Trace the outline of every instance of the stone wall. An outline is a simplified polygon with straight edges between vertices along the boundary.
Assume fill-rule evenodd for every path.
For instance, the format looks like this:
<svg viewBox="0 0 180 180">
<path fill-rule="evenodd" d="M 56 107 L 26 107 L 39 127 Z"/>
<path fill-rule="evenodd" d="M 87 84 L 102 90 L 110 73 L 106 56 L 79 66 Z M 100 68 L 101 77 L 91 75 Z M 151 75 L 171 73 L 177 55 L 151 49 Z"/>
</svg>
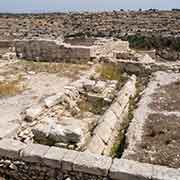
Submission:
<svg viewBox="0 0 180 180">
<path fill-rule="evenodd" d="M 115 41 L 112 39 L 106 39 L 100 38 L 95 41 L 93 45 L 89 46 L 79 45 L 73 45 L 62 42 L 51 40 L 33 39 L 35 40 L 20 40 L 12 41 L 13 45 L 14 46 L 15 46 L 16 53 L 18 57 L 30 60 L 60 62 L 67 61 L 65 62 L 85 63 L 90 60 L 99 56 L 113 56 L 113 51 L 118 50 L 124 51 L 129 49 L 129 43 L 124 41 L 119 40 Z"/>
<path fill-rule="evenodd" d="M 123 87 L 118 94 L 116 100 L 105 113 L 102 117 L 99 124 L 96 127 L 93 133 L 92 139 L 91 140 L 87 146 L 87 150 L 93 153 L 100 154 L 104 154 L 109 155 L 113 146 L 115 142 L 115 138 L 119 132 L 125 122 L 128 112 L 129 102 L 130 98 L 135 96 L 136 92 L 136 77 L 134 74 Z"/>
<path fill-rule="evenodd" d="M 114 41 L 113 39 L 103 39 L 98 42 L 97 40 L 97 45 L 95 49 L 97 55 L 103 56 L 104 57 L 108 56 L 112 57 L 113 55 L 113 51 L 119 51 L 123 52 L 124 51 L 128 51 L 129 49 L 129 45 L 128 41 L 124 41 L 118 40 Z"/>
<path fill-rule="evenodd" d="M 130 74 L 140 75 L 141 76 L 145 76 L 149 75 L 153 72 L 160 71 L 170 71 L 179 72 L 180 70 L 180 66 L 178 62 L 170 62 L 172 63 L 164 62 L 150 62 L 144 63 L 146 62 L 140 62 L 129 60 L 120 60 L 114 59 L 115 63 L 117 63 L 122 71 L 122 72 L 126 72 Z M 112 61 L 113 63 L 113 60 Z"/>
<path fill-rule="evenodd" d="M 4 40 L 0 40 L 0 48 L 7 48 L 11 47 L 13 43 L 12 44 L 13 41 Z"/>
<path fill-rule="evenodd" d="M 5 177 L 9 179 L 18 180 L 58 180 L 63 180 L 61 179 L 70 180 L 136 180 L 138 179 L 145 180 L 149 179 L 154 180 L 179 180 L 180 174 L 180 170 L 170 168 L 147 164 L 140 163 L 133 161 L 122 159 L 113 159 L 109 157 L 105 156 L 97 155 L 90 153 L 84 152 L 80 152 L 36 144 L 32 144 L 26 145 L 18 141 L 10 139 L 4 139 L 0 141 L 0 175 Z"/>
<path fill-rule="evenodd" d="M 19 57 L 24 58 L 28 60 L 32 60 L 49 61 L 56 61 L 61 62 L 65 61 L 74 62 L 79 61 L 76 63 L 86 62 L 91 59 L 91 55 L 92 47 L 82 46 L 73 46 L 69 44 L 64 43 L 60 43 L 56 41 L 48 40 L 21 40 L 23 41 L 18 40 L 20 41 L 15 41 L 15 46 L 16 52 Z"/>
</svg>

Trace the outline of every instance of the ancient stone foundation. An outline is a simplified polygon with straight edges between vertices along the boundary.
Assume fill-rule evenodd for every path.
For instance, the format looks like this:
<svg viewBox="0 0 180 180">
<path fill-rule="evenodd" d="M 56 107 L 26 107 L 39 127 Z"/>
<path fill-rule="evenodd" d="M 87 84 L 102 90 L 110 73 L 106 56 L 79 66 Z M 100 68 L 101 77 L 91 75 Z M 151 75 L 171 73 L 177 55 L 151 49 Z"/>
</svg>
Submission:
<svg viewBox="0 0 180 180">
<path fill-rule="evenodd" d="M 25 180 L 53 180 L 57 179 L 59 180 L 63 179 L 80 180 L 103 180 L 107 179 L 116 180 L 135 180 L 139 179 L 144 180 L 150 179 L 155 180 L 179 180 L 180 175 L 180 171 L 174 169 L 158 166 L 147 164 L 140 163 L 133 161 L 122 159 L 113 159 L 109 157 L 97 155 L 86 152 L 78 152 L 70 150 L 36 144 L 26 145 L 20 142 L 13 140 L 8 139 L 4 139 L 0 141 L 0 174 L 14 180 L 24 179 Z"/>
<path fill-rule="evenodd" d="M 141 52 L 129 49 L 129 44 L 120 40 L 97 38 L 90 42 L 86 41 L 77 45 L 76 40 L 58 41 L 41 39 L 5 41 L 0 42 L 1 51 L 0 74 L 1 91 L 0 112 L 1 117 L 0 126 L 0 177 L 13 180 L 133 180 L 180 180 L 179 160 L 178 137 L 179 97 L 177 93 L 180 83 L 180 62 L 165 62 L 156 60 L 147 52 Z M 146 113 L 150 112 L 143 100 L 147 94 L 153 96 L 151 108 L 160 108 L 160 110 L 146 119 Z M 162 133 L 163 139 L 169 132 L 176 136 L 171 140 L 171 134 L 163 141 L 155 140 Z M 140 131 L 145 118 L 149 134 Z M 159 151 L 153 151 L 157 146 L 161 150 L 162 158 L 158 156 Z M 146 140 L 147 137 L 156 141 L 149 140 L 147 146 L 140 137 Z M 175 147 L 177 151 L 168 152 L 170 147 Z M 161 149 L 156 142 L 164 144 Z M 169 80 L 173 80 L 169 85 L 164 87 Z M 160 123 L 157 128 L 153 121 Z M 149 83 L 154 85 L 148 89 Z M 21 84 L 24 89 L 18 89 Z M 62 63 L 50 63 L 52 62 L 64 62 Z M 170 74 L 169 70 L 175 72 Z M 16 92 L 11 92 L 12 88 Z M 152 132 L 153 127 L 156 131 Z"/>
<path fill-rule="evenodd" d="M 113 56 L 112 52 L 119 49 L 124 50 L 128 50 L 129 46 L 128 42 L 122 41 L 121 40 L 115 41 L 112 39 L 105 39 L 99 38 L 101 39 L 96 39 L 93 44 L 88 46 L 82 45 L 72 45 L 69 43 L 64 43 L 63 41 L 45 40 L 35 40 L 37 39 L 31 40 L 20 40 L 12 41 L 12 43 L 15 48 L 16 53 L 18 57 L 23 58 L 29 60 L 45 61 L 54 62 L 54 61 L 59 62 L 65 62 L 82 63 L 86 63 L 94 58 L 98 56 Z"/>
</svg>

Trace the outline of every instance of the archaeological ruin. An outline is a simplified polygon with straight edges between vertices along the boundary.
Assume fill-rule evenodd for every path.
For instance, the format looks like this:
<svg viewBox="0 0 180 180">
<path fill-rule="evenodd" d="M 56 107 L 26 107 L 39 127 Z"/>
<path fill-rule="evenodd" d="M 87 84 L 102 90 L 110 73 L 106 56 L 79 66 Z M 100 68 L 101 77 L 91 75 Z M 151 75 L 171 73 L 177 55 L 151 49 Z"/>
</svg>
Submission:
<svg viewBox="0 0 180 180">
<path fill-rule="evenodd" d="M 119 11 L 96 13 L 63 13 L 41 14 L 0 14 L 0 139 L 0 177 L 11 180 L 149 180 L 180 180 L 180 107 L 180 98 L 179 94 L 180 84 L 180 11 L 158 11 L 150 10 L 141 12 L 129 11 Z"/>
</svg>

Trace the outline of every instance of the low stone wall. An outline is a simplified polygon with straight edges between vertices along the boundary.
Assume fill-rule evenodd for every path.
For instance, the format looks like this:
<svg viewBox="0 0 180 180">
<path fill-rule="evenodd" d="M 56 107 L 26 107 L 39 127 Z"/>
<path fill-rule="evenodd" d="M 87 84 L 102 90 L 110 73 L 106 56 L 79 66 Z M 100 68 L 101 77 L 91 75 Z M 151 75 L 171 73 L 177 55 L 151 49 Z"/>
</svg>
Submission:
<svg viewBox="0 0 180 180">
<path fill-rule="evenodd" d="M 103 42 L 103 38 L 101 41 L 98 42 L 103 44 L 102 46 L 98 46 L 97 49 L 97 51 L 99 51 L 101 55 L 99 55 L 104 57 L 108 56 L 112 57 L 113 55 L 113 51 L 128 51 L 129 49 L 129 42 L 127 41 L 118 40 L 114 41 L 113 39 L 104 39 L 104 40 Z"/>
<path fill-rule="evenodd" d="M 104 56 L 113 56 L 112 52 L 116 50 L 127 51 L 129 48 L 129 43 L 124 41 L 119 40 L 115 41 L 112 39 L 106 39 L 100 38 L 95 41 L 94 44 L 88 46 L 82 45 L 73 45 L 53 40 L 38 39 L 30 40 L 17 40 L 12 42 L 15 47 L 16 52 L 18 57 L 30 60 L 49 61 L 64 62 L 62 61 L 80 63 L 85 63 L 93 58 Z"/>
<path fill-rule="evenodd" d="M 109 157 L 105 156 L 97 155 L 90 153 L 84 152 L 80 152 L 64 149 L 36 144 L 32 144 L 26 145 L 18 141 L 10 139 L 4 139 L 0 141 L 0 175 L 14 180 L 58 180 L 62 179 L 67 180 L 133 180 L 142 179 L 140 180 L 145 180 L 149 179 L 154 180 L 180 180 L 180 170 L 164 167 L 147 164 L 140 163 L 133 161 L 122 159 L 113 159 Z"/>
<path fill-rule="evenodd" d="M 4 40 L 0 40 L 0 48 L 8 48 L 12 46 L 13 45 L 13 41 Z"/>
<path fill-rule="evenodd" d="M 115 138 L 122 126 L 128 113 L 129 102 L 130 98 L 135 96 L 136 92 L 136 76 L 132 75 L 130 79 L 128 81 L 120 91 L 117 96 L 117 99 L 105 113 L 101 119 L 99 124 L 96 127 L 93 133 L 93 134 L 92 138 L 90 142 L 87 146 L 87 150 L 93 153 L 100 154 L 104 154 L 109 155 L 111 152 L 111 148 L 113 147 L 115 140 Z"/>
<path fill-rule="evenodd" d="M 91 59 L 91 55 L 92 47 L 82 46 L 73 46 L 69 44 L 64 43 L 60 43 L 56 41 L 50 40 L 18 40 L 20 41 L 15 41 L 14 45 L 16 50 L 17 55 L 21 58 L 24 58 L 28 60 L 50 61 L 62 62 L 65 61 L 81 63 L 82 62 L 86 62 Z"/>
<path fill-rule="evenodd" d="M 147 62 L 147 63 L 142 62 L 138 62 L 130 60 L 119 60 L 115 59 L 111 62 L 117 63 L 122 71 L 122 72 L 126 72 L 130 74 L 141 75 L 141 76 L 146 75 L 144 76 L 151 74 L 152 72 L 161 71 L 170 71 L 179 72 L 180 68 L 180 64 L 177 62 L 155 62 L 151 63 Z"/>
</svg>

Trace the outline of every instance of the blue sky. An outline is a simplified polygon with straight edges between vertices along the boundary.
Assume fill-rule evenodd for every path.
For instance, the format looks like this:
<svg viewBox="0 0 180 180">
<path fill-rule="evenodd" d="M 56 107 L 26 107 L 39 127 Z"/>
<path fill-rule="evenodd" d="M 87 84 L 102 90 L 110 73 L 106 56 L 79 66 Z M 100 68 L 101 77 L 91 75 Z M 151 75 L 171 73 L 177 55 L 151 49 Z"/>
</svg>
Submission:
<svg viewBox="0 0 180 180">
<path fill-rule="evenodd" d="M 37 12 L 58 11 L 101 11 L 106 10 L 127 9 L 138 9 L 140 8 L 145 9 L 154 8 L 163 9 L 180 8 L 180 0 L 0 0 L 0 12 Z"/>
</svg>

